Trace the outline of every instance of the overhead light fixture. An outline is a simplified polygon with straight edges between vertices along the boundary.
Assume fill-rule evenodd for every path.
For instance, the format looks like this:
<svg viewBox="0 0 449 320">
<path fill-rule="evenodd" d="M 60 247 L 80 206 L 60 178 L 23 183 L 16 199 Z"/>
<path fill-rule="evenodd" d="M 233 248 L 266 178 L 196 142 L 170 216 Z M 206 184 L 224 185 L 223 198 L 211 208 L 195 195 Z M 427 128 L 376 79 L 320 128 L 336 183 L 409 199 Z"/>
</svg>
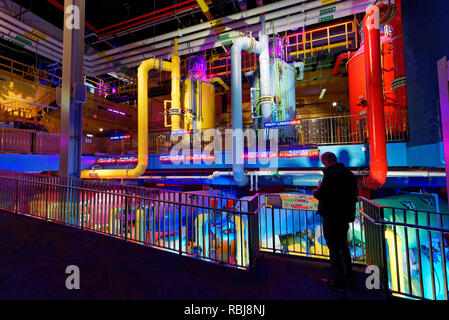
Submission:
<svg viewBox="0 0 449 320">
<path fill-rule="evenodd" d="M 333 104 L 333 107 L 335 107 L 337 106 L 337 102 L 333 102 L 332 106 Z"/>
<path fill-rule="evenodd" d="M 100 128 L 99 131 L 102 132 L 103 132 L 103 128 Z"/>
<path fill-rule="evenodd" d="M 324 90 L 323 88 L 319 97 L 320 100 L 323 98 L 326 92 L 326 88 L 324 88 Z"/>
</svg>

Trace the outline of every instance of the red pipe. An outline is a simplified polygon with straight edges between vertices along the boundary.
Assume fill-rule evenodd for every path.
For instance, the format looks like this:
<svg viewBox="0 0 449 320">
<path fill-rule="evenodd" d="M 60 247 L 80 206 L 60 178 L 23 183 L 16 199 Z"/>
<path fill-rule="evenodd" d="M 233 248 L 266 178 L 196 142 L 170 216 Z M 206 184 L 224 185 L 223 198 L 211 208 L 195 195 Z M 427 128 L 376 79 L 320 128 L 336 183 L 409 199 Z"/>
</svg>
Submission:
<svg viewBox="0 0 449 320">
<path fill-rule="evenodd" d="M 107 27 L 96 30 L 100 33 L 103 31 L 129 23 L 138 20 L 145 18 L 152 15 L 166 11 L 170 9 L 173 9 L 177 7 L 182 6 L 195 1 L 196 0 L 186 0 L 188 1 L 181 2 L 177 4 L 171 5 L 143 15 L 124 21 L 117 23 Z"/>
<path fill-rule="evenodd" d="M 57 1 L 55 0 L 48 0 L 46 1 L 53 5 L 57 8 L 64 12 L 64 6 Z M 87 22 L 85 22 L 85 26 L 87 27 L 96 33 L 98 33 L 97 32 L 96 28 L 92 26 L 92 25 Z"/>
<path fill-rule="evenodd" d="M 381 60 L 380 39 L 380 10 L 379 6 L 371 6 L 366 10 L 366 15 L 363 21 L 363 31 L 365 46 L 365 66 L 368 106 L 367 110 L 368 122 L 370 165 L 370 175 L 366 178 L 364 177 L 361 183 L 367 187 L 374 190 L 379 188 L 385 183 L 388 169 L 386 150 L 385 125 L 384 103 Z"/>
<path fill-rule="evenodd" d="M 332 68 L 332 73 L 333 75 L 337 75 L 341 73 L 337 71 L 340 65 L 343 60 L 349 59 L 355 55 L 355 52 L 346 52 L 348 53 L 343 53 L 338 56 L 334 65 L 333 70 Z"/>
<path fill-rule="evenodd" d="M 166 12 L 156 17 L 152 17 L 135 23 L 130 25 L 109 31 L 108 32 L 101 35 L 100 38 L 105 37 L 114 33 L 128 29 L 132 27 L 140 25 L 144 23 L 159 19 L 168 16 L 172 14 L 179 13 L 198 6 L 197 5 L 196 3 L 173 11 Z M 211 0 L 210 0 L 209 0 L 205 2 L 210 4 Z"/>
</svg>

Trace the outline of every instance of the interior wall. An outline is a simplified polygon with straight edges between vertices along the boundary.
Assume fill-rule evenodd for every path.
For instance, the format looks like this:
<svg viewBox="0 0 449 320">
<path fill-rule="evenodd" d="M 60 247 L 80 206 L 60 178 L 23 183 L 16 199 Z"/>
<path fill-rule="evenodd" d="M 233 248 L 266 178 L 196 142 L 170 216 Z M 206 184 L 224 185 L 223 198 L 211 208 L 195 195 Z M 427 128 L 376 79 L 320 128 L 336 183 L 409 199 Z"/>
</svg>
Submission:
<svg viewBox="0 0 449 320">
<path fill-rule="evenodd" d="M 444 56 L 449 56 L 449 43 L 447 36 L 449 29 L 449 2 L 445 0 L 435 0 L 423 2 L 418 0 L 402 1 L 404 42 L 404 51 L 407 81 L 407 90 L 410 128 L 410 140 L 409 145 L 414 146 L 434 143 L 441 140 L 441 127 L 437 71 L 436 62 Z M 432 16 L 432 20 L 427 19 Z"/>
</svg>

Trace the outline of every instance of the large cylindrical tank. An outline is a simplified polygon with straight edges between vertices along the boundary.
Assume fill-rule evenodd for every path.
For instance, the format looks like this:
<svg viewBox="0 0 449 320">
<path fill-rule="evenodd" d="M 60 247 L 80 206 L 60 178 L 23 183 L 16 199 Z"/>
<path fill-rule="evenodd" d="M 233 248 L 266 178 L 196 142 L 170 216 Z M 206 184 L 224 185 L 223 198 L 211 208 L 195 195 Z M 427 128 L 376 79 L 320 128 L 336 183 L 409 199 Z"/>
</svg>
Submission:
<svg viewBox="0 0 449 320">
<path fill-rule="evenodd" d="M 366 107 L 363 102 L 367 100 L 366 89 L 365 63 L 364 50 L 364 46 L 362 46 L 352 58 L 348 62 L 349 92 L 350 111 L 351 115 L 359 115 L 361 111 L 366 111 Z M 395 101 L 395 94 L 392 88 L 392 82 L 394 79 L 394 70 L 393 51 L 390 37 L 382 37 L 382 59 L 383 69 L 384 95 L 385 98 L 384 105 L 385 112 L 390 112 L 399 110 Z"/>
<path fill-rule="evenodd" d="M 296 120 L 296 105 L 295 82 L 295 78 L 296 72 L 295 68 L 291 66 L 280 58 L 275 58 L 270 60 L 270 71 L 271 93 L 274 101 L 271 116 L 262 120 L 262 125 L 267 122 L 278 122 L 292 120 Z M 289 137 L 287 138 L 295 137 L 295 126 L 284 126 L 280 128 L 280 137 Z M 261 93 L 257 92 L 256 95 L 257 110 L 257 115 L 261 116 L 260 106 L 257 104 Z M 257 76 L 255 82 L 256 88 L 260 88 L 259 76 Z"/>
<path fill-rule="evenodd" d="M 393 45 L 390 36 L 381 36 L 382 48 L 382 72 L 384 88 L 384 107 L 387 133 L 392 136 L 401 134 L 405 129 L 404 115 L 400 112 L 402 109 L 397 102 L 396 94 L 392 86 L 392 82 L 395 78 L 394 72 L 395 66 Z M 366 102 L 367 104 L 367 90 L 366 86 L 364 46 L 362 45 L 355 55 L 348 61 L 349 97 L 351 120 L 351 136 L 354 141 L 360 141 L 361 118 L 360 114 L 367 111 Z"/>
<path fill-rule="evenodd" d="M 183 127 L 185 130 L 200 129 L 203 131 L 215 127 L 215 86 L 206 80 L 208 79 L 203 80 L 197 79 L 193 76 L 190 76 L 183 81 L 182 99 L 184 108 Z"/>
<path fill-rule="evenodd" d="M 201 129 L 201 131 L 215 127 L 215 88 L 213 84 L 209 82 L 205 74 L 206 70 L 206 61 L 204 57 L 200 56 L 191 56 L 188 61 L 188 76 L 184 79 L 182 91 L 183 119 L 183 130 L 194 130 Z"/>
</svg>

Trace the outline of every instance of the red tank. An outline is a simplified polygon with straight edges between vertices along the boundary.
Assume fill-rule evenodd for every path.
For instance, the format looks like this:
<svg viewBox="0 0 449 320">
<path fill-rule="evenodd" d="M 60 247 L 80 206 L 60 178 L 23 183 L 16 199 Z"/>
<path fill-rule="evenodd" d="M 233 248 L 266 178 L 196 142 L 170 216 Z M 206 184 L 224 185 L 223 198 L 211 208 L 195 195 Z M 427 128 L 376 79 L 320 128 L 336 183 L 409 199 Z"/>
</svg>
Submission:
<svg viewBox="0 0 449 320">
<path fill-rule="evenodd" d="M 348 62 L 349 95 L 350 107 L 350 111 L 351 115 L 360 115 L 360 112 L 367 110 L 363 103 L 367 100 L 366 93 L 366 80 L 365 71 L 364 48 L 363 44 L 352 58 Z M 395 78 L 394 71 L 393 48 L 390 37 L 382 37 L 382 57 L 383 71 L 384 93 L 384 102 L 385 112 L 389 112 L 399 110 L 396 100 L 395 93 L 392 88 L 392 82 Z"/>
<path fill-rule="evenodd" d="M 397 101 L 397 94 L 393 88 L 392 83 L 395 78 L 394 48 L 390 36 L 385 36 L 381 35 L 382 49 L 382 72 L 384 88 L 384 108 L 386 116 L 386 125 L 387 135 L 399 134 L 404 130 L 402 118 L 403 114 L 400 111 L 404 110 Z M 365 67 L 364 46 L 363 44 L 348 62 L 349 99 L 350 107 L 350 113 L 352 116 L 352 133 L 353 141 L 360 141 L 360 136 L 359 128 L 360 114 L 367 111 L 366 105 L 367 97 Z"/>
</svg>

